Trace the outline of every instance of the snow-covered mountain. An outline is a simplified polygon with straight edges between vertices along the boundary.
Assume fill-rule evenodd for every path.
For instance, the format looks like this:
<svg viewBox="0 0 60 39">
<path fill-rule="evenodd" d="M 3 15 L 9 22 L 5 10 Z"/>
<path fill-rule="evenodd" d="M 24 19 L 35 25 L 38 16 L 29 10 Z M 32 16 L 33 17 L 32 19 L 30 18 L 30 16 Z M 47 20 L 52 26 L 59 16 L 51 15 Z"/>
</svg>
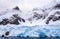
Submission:
<svg viewBox="0 0 60 39">
<path fill-rule="evenodd" d="M 59 7 L 60 9 L 59 4 L 56 4 L 56 5 L 51 8 L 52 9 L 48 8 L 50 9 L 47 8 L 46 10 L 39 8 L 34 8 L 30 11 L 26 12 L 26 13 L 20 10 L 19 7 L 16 7 L 12 9 L 9 9 L 5 11 L 4 10 L 2 14 L 1 12 L 2 12 L 1 10 L 0 15 L 1 23 L 4 24 L 4 22 L 8 21 L 9 24 L 10 21 L 13 22 L 17 21 L 16 22 L 20 21 L 21 23 L 21 21 L 24 22 L 23 24 L 22 22 L 22 26 L 25 22 L 26 24 L 27 22 L 28 21 L 31 25 L 35 23 L 33 22 L 37 22 L 37 25 L 39 20 L 39 23 L 43 23 L 44 22 L 42 21 L 46 21 L 44 23 L 46 24 L 48 24 L 51 19 L 54 24 L 54 21 L 58 22 L 55 20 L 60 20 L 60 11 Z M 45 12 L 48 11 L 49 10 L 49 12 Z M 15 23 L 11 23 L 13 24 Z"/>
<path fill-rule="evenodd" d="M 29 5 L 30 7 L 27 8 L 27 6 L 28 4 L 26 3 L 27 5 L 21 4 L 25 6 L 24 9 L 21 10 L 19 6 L 16 6 L 17 7 L 11 8 L 11 9 L 10 8 L 0 11 L 0 36 L 4 37 L 4 36 L 25 36 L 26 37 L 26 36 L 30 36 L 30 37 L 39 37 L 39 36 L 45 36 L 45 35 L 49 37 L 54 36 L 55 37 L 55 36 L 60 36 L 60 33 L 59 32 L 60 32 L 60 4 L 59 3 L 55 3 L 57 1 L 51 3 L 51 5 L 50 5 L 50 2 L 48 2 L 49 4 L 45 6 L 43 6 L 43 3 L 42 3 L 42 6 L 40 5 L 40 7 L 34 7 L 34 8 L 31 8 L 32 6 Z M 39 6 L 38 2 L 36 5 Z M 36 6 L 34 4 L 31 5 Z M 46 1 L 49 1 L 49 0 L 46 0 Z M 30 4 L 31 1 L 29 3 Z M 43 2 L 42 0 L 41 2 Z M 50 1 L 53 1 L 53 0 Z M 34 2 L 31 2 L 34 3 Z M 27 0 L 26 0 L 27 1 Z M 33 1 L 34 1 L 34 0 Z M 36 1 L 35 1 L 36 2 Z M 24 2 L 25 3 L 25 2 Z M 20 4 L 20 3 L 19 3 Z M 46 3 L 47 4 L 47 3 Z M 38 5 L 37 5 L 38 4 Z M 43 7 L 42 6 L 43 6 Z M 31 9 L 30 8 L 31 8 Z M 7 34 L 8 33 L 8 34 Z"/>
</svg>

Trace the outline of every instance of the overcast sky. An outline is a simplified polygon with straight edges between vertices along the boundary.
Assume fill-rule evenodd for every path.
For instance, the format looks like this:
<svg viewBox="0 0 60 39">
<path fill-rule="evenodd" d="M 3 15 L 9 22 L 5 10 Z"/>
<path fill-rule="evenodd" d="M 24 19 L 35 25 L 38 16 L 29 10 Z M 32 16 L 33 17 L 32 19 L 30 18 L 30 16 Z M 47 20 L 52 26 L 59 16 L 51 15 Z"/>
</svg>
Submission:
<svg viewBox="0 0 60 39">
<path fill-rule="evenodd" d="M 11 8 L 15 6 L 18 6 L 22 9 L 31 9 L 35 7 L 45 7 L 47 4 L 47 6 L 51 6 L 52 3 L 52 6 L 54 2 L 53 1 L 55 0 L 0 0 L 0 9 L 3 8 L 1 9 Z M 60 1 L 58 0 L 57 0 L 58 2 Z"/>
</svg>

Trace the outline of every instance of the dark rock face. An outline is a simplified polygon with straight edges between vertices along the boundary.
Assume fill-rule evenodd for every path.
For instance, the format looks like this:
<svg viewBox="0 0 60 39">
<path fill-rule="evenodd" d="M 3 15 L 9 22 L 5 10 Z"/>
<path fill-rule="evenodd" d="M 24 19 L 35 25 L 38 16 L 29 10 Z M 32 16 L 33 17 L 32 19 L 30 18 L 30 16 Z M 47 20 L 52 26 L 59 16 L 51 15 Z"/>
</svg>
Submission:
<svg viewBox="0 0 60 39">
<path fill-rule="evenodd" d="M 49 21 L 47 21 L 46 24 L 49 24 Z"/>
<path fill-rule="evenodd" d="M 9 31 L 8 30 L 5 34 L 5 35 L 9 35 Z"/>
<path fill-rule="evenodd" d="M 60 19 L 60 16 L 58 16 L 58 19 Z"/>
<path fill-rule="evenodd" d="M 18 14 L 14 14 L 13 17 L 17 18 L 20 22 L 21 21 L 21 17 L 18 16 Z"/>
<path fill-rule="evenodd" d="M 6 19 L 3 19 L 0 23 L 1 24 L 5 25 L 9 23 L 8 19 L 4 18 Z"/>
<path fill-rule="evenodd" d="M 17 15 L 16 13 L 15 15 L 12 15 L 19 20 L 20 22 L 22 22 L 20 21 L 25 22 L 25 20 Z"/>
<path fill-rule="evenodd" d="M 60 4 L 58 4 L 54 7 L 56 8 L 60 8 Z"/>
<path fill-rule="evenodd" d="M 22 18 L 22 22 L 25 22 L 24 18 L 23 20 Z"/>
<path fill-rule="evenodd" d="M 14 19 L 13 21 L 9 21 L 10 24 L 14 24 L 18 25 L 19 24 L 18 19 Z"/>
<path fill-rule="evenodd" d="M 8 19 L 3 19 L 3 22 L 2 20 L 3 25 L 5 25 L 9 23 Z"/>
<path fill-rule="evenodd" d="M 54 15 L 50 15 L 52 16 L 49 16 L 46 22 L 46 24 L 49 24 L 49 21 L 53 19 Z"/>
<path fill-rule="evenodd" d="M 38 14 L 36 13 L 33 17 L 33 18 L 37 17 L 37 19 L 40 19 L 44 16 L 42 14 Z"/>
<path fill-rule="evenodd" d="M 4 37 L 4 35 L 1 36 Z"/>
<path fill-rule="evenodd" d="M 48 18 L 46 22 L 46 24 L 49 24 L 49 21 L 52 20 L 53 22 L 59 20 L 60 20 L 60 16 L 56 16 L 52 15 L 49 17 Z"/>
<path fill-rule="evenodd" d="M 60 15 L 60 11 L 57 11 L 56 14 Z"/>
<path fill-rule="evenodd" d="M 17 19 L 13 19 L 13 21 L 10 20 L 9 22 L 9 19 L 3 19 L 0 23 L 0 25 L 5 25 L 9 23 L 11 24 L 15 24 L 18 25 L 19 23 Z"/>
<path fill-rule="evenodd" d="M 52 16 L 49 16 L 46 22 L 46 24 L 49 24 L 49 21 L 52 20 L 53 16 L 54 18 L 54 15 L 50 15 Z"/>
<path fill-rule="evenodd" d="M 31 16 L 32 19 L 36 18 L 36 20 L 41 19 L 43 19 L 44 15 L 43 14 L 39 14 L 35 12 L 33 16 L 32 18 Z M 30 18 L 28 19 L 31 20 Z"/>
<path fill-rule="evenodd" d="M 52 20 L 54 21 L 58 20 L 58 17 L 54 16 Z"/>
<path fill-rule="evenodd" d="M 25 19 L 24 19 L 20 17 L 16 14 L 15 14 L 11 17 L 10 18 L 12 19 L 8 19 L 6 18 L 1 21 L 0 20 L 0 25 L 4 25 L 8 24 L 8 23 L 17 25 L 20 24 L 19 21 L 21 22 L 25 22 Z"/>
<path fill-rule="evenodd" d="M 8 31 L 6 32 L 1 36 L 4 37 L 8 38 L 9 37 L 9 33 L 11 32 Z"/>
<path fill-rule="evenodd" d="M 14 8 L 12 9 L 19 10 L 19 7 L 17 6 Z"/>
</svg>

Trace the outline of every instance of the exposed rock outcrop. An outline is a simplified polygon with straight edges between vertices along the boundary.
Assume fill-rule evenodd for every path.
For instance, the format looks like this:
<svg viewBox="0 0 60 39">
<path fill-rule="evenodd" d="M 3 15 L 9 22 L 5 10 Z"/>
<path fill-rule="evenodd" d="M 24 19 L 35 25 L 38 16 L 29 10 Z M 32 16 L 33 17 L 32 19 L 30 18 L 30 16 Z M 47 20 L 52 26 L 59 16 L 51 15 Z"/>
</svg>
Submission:
<svg viewBox="0 0 60 39">
<path fill-rule="evenodd" d="M 14 8 L 12 9 L 19 10 L 20 10 L 18 6 L 17 6 Z"/>
<path fill-rule="evenodd" d="M 19 20 L 21 22 L 25 22 L 25 19 L 22 18 L 17 15 L 19 14 L 14 14 L 12 17 L 8 18 L 2 19 L 2 21 L 0 21 L 0 25 L 12 24 L 18 25 L 19 23 L 20 25 Z"/>
</svg>

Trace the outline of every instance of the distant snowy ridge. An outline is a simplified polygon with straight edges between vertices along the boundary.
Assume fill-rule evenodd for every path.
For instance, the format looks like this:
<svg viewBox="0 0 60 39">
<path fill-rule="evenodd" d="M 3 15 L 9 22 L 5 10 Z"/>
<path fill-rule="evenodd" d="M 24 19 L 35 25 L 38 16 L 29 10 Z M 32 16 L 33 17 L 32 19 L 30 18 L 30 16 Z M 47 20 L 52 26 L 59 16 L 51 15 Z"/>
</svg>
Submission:
<svg viewBox="0 0 60 39">
<path fill-rule="evenodd" d="M 48 8 L 44 10 L 44 9 L 40 9 L 40 8 L 34 8 L 32 11 L 28 12 L 25 13 L 25 12 L 22 11 L 19 9 L 19 7 L 16 7 L 10 10 L 8 9 L 7 11 L 3 11 L 4 14 L 0 14 L 0 17 L 3 20 L 0 22 L 0 25 L 1 23 L 4 24 L 4 21 L 7 24 L 6 22 L 10 22 L 5 20 L 10 20 L 11 22 L 15 22 L 15 21 L 19 22 L 17 19 L 19 19 L 21 21 L 22 20 L 22 22 L 25 22 L 23 24 L 26 23 L 26 21 L 30 22 L 30 24 L 34 24 L 34 22 L 37 22 L 37 23 L 39 22 L 40 23 L 48 24 L 51 19 L 54 22 L 55 21 L 57 22 L 57 20 L 60 20 L 60 9 L 59 9 L 60 8 L 60 4 L 58 4 L 52 7 L 52 8 L 50 8 L 49 9 Z M 27 15 L 29 15 L 28 17 Z M 14 24 L 14 23 L 11 23 Z M 46 11 L 48 11 L 46 12 Z M 28 13 L 30 13 L 28 14 Z M 14 21 L 14 20 L 16 20 Z M 23 14 L 24 13 L 24 14 Z M 25 17 L 26 16 L 26 17 Z M 19 23 L 18 24 L 19 24 Z"/>
</svg>

